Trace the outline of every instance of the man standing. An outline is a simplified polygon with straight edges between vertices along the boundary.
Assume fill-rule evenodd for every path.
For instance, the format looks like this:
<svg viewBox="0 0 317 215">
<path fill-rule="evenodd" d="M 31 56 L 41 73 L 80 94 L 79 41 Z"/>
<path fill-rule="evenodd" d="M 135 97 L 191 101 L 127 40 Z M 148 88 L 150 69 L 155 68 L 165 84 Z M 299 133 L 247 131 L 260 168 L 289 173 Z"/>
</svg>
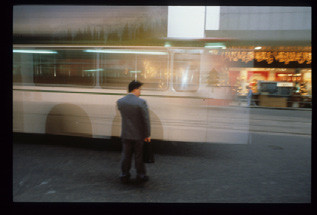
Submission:
<svg viewBox="0 0 317 215">
<path fill-rule="evenodd" d="M 247 106 L 251 106 L 252 102 L 252 98 L 253 94 L 252 90 L 250 86 L 246 86 L 247 91 L 248 89 L 247 98 Z"/>
<path fill-rule="evenodd" d="M 144 182 L 149 180 L 149 178 L 146 174 L 146 170 L 145 165 L 143 161 L 143 146 L 144 142 L 151 142 L 150 133 L 150 122 L 147 104 L 146 101 L 140 98 L 139 97 L 141 93 L 141 87 L 143 83 L 137 81 L 133 81 L 129 84 L 128 89 L 129 93 L 124 97 L 117 101 L 117 106 L 121 114 L 122 120 L 122 127 L 121 136 L 123 148 L 121 164 L 121 170 L 122 172 L 120 177 L 122 182 L 125 183 L 129 182 L 130 178 L 130 174 L 131 164 L 133 152 L 135 157 L 135 166 L 137 173 L 137 182 Z"/>
</svg>

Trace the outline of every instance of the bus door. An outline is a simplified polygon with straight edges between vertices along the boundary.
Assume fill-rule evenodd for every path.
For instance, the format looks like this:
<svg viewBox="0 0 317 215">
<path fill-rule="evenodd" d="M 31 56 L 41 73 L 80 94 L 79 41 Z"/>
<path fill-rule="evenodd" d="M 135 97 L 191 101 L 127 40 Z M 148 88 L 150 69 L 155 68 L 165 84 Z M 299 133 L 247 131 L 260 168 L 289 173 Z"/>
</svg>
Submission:
<svg viewBox="0 0 317 215">
<path fill-rule="evenodd" d="M 184 48 L 175 48 L 170 50 L 169 68 L 170 74 L 169 84 L 170 84 L 168 96 L 163 100 L 165 112 L 163 121 L 165 126 L 165 139 L 171 141 L 198 142 L 205 142 L 206 138 L 206 109 L 203 103 L 203 99 L 200 94 L 201 62 L 202 53 L 200 49 Z"/>
<path fill-rule="evenodd" d="M 215 143 L 244 144 L 249 143 L 249 138 L 250 128 L 249 124 L 250 120 L 250 109 L 235 104 L 236 89 L 235 88 L 230 81 L 230 67 L 221 55 L 216 54 L 208 49 L 206 48 L 202 59 L 201 68 L 202 73 L 201 78 L 201 86 L 204 91 L 205 101 L 205 106 L 207 115 L 206 122 L 206 142 Z"/>
</svg>

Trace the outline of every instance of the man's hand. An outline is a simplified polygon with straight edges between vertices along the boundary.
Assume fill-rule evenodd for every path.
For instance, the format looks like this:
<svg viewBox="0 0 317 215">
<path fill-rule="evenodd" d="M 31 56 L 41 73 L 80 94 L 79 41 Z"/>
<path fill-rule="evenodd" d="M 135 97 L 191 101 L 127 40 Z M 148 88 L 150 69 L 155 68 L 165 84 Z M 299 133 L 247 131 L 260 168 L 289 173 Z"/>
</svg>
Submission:
<svg viewBox="0 0 317 215">
<path fill-rule="evenodd" d="M 149 137 L 148 137 L 143 140 L 146 142 L 151 142 L 151 138 Z"/>
</svg>

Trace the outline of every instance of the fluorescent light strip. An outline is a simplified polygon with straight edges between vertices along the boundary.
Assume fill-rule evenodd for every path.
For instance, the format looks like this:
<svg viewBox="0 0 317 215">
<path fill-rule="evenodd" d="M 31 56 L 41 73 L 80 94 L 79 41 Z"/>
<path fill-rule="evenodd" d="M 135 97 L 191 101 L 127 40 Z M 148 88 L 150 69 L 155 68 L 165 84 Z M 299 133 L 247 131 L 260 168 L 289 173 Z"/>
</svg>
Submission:
<svg viewBox="0 0 317 215">
<path fill-rule="evenodd" d="M 130 71 L 130 73 L 141 73 L 141 71 Z"/>
<path fill-rule="evenodd" d="M 227 47 L 225 46 L 205 46 L 205 48 L 221 48 L 225 49 Z"/>
<path fill-rule="evenodd" d="M 125 50 L 109 50 L 111 49 L 105 50 L 100 50 L 94 49 L 96 50 L 84 50 L 84 52 L 97 53 L 104 53 L 121 54 L 137 54 L 154 55 L 167 55 L 167 53 L 166 52 L 162 52 L 146 51 L 141 51 Z"/>
<path fill-rule="evenodd" d="M 92 69 L 90 70 L 83 70 L 86 72 L 92 72 L 99 71 L 103 71 L 103 69 Z"/>
<path fill-rule="evenodd" d="M 56 51 L 46 50 L 22 50 L 17 49 L 13 50 L 13 53 L 25 53 L 40 54 L 57 54 L 57 53 Z"/>
<path fill-rule="evenodd" d="M 206 43 L 205 46 L 205 48 L 212 48 L 210 49 L 215 48 L 219 48 L 226 49 L 226 46 L 222 43 Z"/>
</svg>

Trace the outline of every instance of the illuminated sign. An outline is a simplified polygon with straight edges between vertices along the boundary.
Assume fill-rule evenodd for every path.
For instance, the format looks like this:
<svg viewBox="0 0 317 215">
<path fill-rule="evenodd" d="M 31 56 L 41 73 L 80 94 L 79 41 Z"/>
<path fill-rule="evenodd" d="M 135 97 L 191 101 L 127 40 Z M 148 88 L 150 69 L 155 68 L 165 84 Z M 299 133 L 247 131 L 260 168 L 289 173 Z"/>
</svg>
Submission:
<svg viewBox="0 0 317 215">
<path fill-rule="evenodd" d="M 278 82 L 277 85 L 277 87 L 292 87 L 295 85 L 291 82 Z"/>
</svg>

